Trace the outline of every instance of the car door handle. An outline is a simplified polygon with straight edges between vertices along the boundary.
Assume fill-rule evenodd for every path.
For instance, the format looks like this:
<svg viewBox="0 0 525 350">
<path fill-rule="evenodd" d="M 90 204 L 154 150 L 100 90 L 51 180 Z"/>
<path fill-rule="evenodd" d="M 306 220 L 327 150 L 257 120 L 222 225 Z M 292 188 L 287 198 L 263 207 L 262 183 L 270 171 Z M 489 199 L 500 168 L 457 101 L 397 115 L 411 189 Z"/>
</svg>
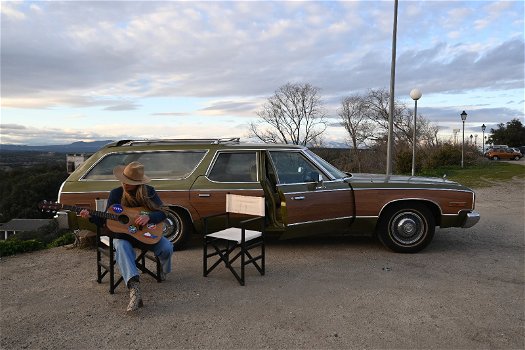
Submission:
<svg viewBox="0 0 525 350">
<path fill-rule="evenodd" d="M 304 200 L 305 198 L 305 196 L 296 196 L 291 198 L 294 200 Z"/>
<path fill-rule="evenodd" d="M 205 193 L 200 193 L 199 192 L 198 197 L 209 197 L 212 195 Z"/>
</svg>

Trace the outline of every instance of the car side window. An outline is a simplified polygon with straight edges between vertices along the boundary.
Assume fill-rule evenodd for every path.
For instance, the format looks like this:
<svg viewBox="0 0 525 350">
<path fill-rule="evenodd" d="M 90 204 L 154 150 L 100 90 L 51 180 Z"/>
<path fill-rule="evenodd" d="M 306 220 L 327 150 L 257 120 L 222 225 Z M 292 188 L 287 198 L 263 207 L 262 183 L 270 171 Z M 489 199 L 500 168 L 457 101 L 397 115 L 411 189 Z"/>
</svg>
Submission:
<svg viewBox="0 0 525 350">
<path fill-rule="evenodd" d="M 206 153 L 206 151 L 186 151 L 164 152 L 147 152 L 119 153 L 109 154 L 98 162 L 83 178 L 86 180 L 115 180 L 113 173 L 113 168 L 118 165 L 124 165 L 128 164 L 132 161 L 138 161 L 143 164 L 146 170 L 146 174 L 153 179 L 179 179 L 188 177 L 195 169 Z"/>
<path fill-rule="evenodd" d="M 327 180 L 320 170 L 317 168 L 299 152 L 270 151 L 270 153 L 273 162 L 276 168 L 278 180 L 280 184 L 314 182 L 318 180 L 319 173 L 323 176 L 323 180 Z"/>
<path fill-rule="evenodd" d="M 220 152 L 217 157 L 210 172 L 209 173 L 208 178 L 213 181 L 224 182 L 257 182 L 257 171 L 256 152 Z"/>
</svg>

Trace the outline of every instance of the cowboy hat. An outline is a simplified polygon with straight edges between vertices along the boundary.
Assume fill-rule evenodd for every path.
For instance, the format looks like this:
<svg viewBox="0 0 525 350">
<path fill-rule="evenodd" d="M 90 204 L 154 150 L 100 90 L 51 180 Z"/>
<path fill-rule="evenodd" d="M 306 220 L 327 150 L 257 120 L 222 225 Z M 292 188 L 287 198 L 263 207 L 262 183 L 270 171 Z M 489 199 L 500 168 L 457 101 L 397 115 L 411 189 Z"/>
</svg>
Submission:
<svg viewBox="0 0 525 350">
<path fill-rule="evenodd" d="M 123 183 L 131 185 L 139 185 L 147 183 L 151 181 L 151 179 L 144 175 L 144 167 L 140 162 L 134 161 L 125 166 L 123 165 L 117 166 L 113 169 L 113 173 L 115 177 Z"/>
</svg>

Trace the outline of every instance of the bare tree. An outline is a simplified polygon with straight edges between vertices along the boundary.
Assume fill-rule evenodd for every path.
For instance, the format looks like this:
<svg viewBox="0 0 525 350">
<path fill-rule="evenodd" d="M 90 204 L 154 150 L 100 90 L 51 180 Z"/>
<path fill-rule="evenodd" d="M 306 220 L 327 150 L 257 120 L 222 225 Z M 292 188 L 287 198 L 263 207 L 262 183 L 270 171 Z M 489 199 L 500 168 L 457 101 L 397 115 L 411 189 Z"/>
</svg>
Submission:
<svg viewBox="0 0 525 350">
<path fill-rule="evenodd" d="M 418 143 L 424 144 L 431 147 L 436 146 L 439 144 L 438 134 L 439 130 L 438 126 L 433 124 L 422 116 L 418 114 L 417 121 L 417 128 L 416 132 L 418 140 Z"/>
<path fill-rule="evenodd" d="M 384 138 L 388 130 L 389 102 L 389 92 L 384 89 L 378 89 L 376 90 L 369 90 L 367 97 L 367 102 L 369 117 L 376 122 L 381 130 L 378 140 Z M 414 119 L 412 110 L 408 109 L 406 105 L 399 103 L 395 101 L 393 121 L 393 130 L 395 141 L 411 145 L 413 142 L 413 137 Z M 419 114 L 416 121 L 416 137 L 419 142 L 430 144 L 436 143 L 437 134 L 438 128 Z"/>
<path fill-rule="evenodd" d="M 384 138 L 388 131 L 389 109 L 389 92 L 384 89 L 373 89 L 368 91 L 367 98 L 366 96 L 367 102 L 369 118 L 376 122 L 379 127 L 381 132 L 376 136 L 378 140 Z M 400 104 L 394 101 L 393 132 L 396 140 L 406 140 L 411 135 L 410 131 L 410 127 L 406 124 L 411 122 L 405 118 L 407 112 L 406 110 L 406 106 Z"/>
<path fill-rule="evenodd" d="M 346 130 L 348 132 L 353 149 L 354 157 L 357 162 L 359 171 L 361 171 L 361 163 L 358 148 L 374 135 L 374 125 L 369 117 L 368 108 L 366 98 L 356 94 L 342 98 L 340 110 L 339 108 L 338 113 L 341 120 L 341 124 Z"/>
<path fill-rule="evenodd" d="M 250 137 L 255 137 L 266 143 L 281 143 L 306 145 L 313 142 L 320 143 L 320 136 L 326 129 L 325 115 L 323 104 L 319 94 L 319 89 L 308 84 L 296 84 L 289 83 L 279 88 L 268 100 L 257 114 L 261 120 L 250 123 L 249 127 L 250 131 Z"/>
</svg>

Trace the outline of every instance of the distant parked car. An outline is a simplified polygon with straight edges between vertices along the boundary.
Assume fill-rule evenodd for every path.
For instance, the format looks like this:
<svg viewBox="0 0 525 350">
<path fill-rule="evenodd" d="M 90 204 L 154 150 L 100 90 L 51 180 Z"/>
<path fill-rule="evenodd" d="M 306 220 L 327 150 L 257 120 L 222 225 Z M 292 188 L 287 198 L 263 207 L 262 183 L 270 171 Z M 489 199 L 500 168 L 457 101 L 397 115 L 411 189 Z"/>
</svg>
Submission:
<svg viewBox="0 0 525 350">
<path fill-rule="evenodd" d="M 511 160 L 511 159 L 515 160 L 519 160 L 522 156 L 523 157 L 522 153 L 512 148 L 493 148 L 495 149 L 490 149 L 486 152 L 485 156 L 490 159 L 495 160 L 506 159 Z"/>
<path fill-rule="evenodd" d="M 521 154 L 525 156 L 525 146 L 522 146 L 518 147 L 519 150 Z"/>
</svg>

